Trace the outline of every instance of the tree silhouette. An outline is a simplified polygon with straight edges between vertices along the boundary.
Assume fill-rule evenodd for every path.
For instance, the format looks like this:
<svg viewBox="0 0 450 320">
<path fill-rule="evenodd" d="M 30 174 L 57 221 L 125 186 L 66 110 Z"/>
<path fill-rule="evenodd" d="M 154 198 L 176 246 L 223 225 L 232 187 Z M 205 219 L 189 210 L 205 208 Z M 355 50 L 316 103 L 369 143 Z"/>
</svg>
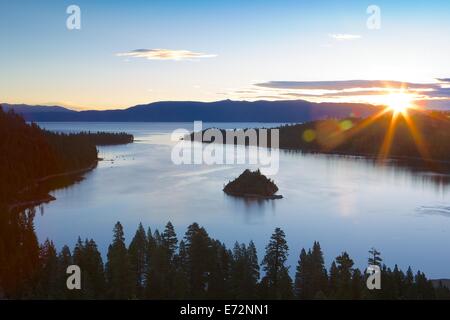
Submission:
<svg viewBox="0 0 450 320">
<path fill-rule="evenodd" d="M 337 274 L 337 290 L 335 298 L 342 299 L 351 299 L 352 295 L 351 289 L 351 285 L 352 275 L 354 270 L 353 268 L 354 262 L 349 256 L 347 252 L 343 252 L 340 256 L 336 257 L 335 262 L 336 260 Z"/>
<path fill-rule="evenodd" d="M 202 298 L 206 296 L 208 281 L 210 270 L 210 256 L 209 256 L 211 245 L 210 239 L 205 229 L 201 227 L 196 223 L 194 223 L 189 226 L 185 236 L 185 244 L 187 256 L 189 286 L 190 296 L 193 298 Z"/>
<path fill-rule="evenodd" d="M 113 231 L 113 242 L 109 247 L 107 256 L 108 260 L 106 266 L 106 273 L 108 288 L 108 297 L 112 299 L 127 299 L 131 297 L 132 293 L 132 281 L 131 270 L 128 252 L 125 243 L 123 228 L 119 221 L 117 222 Z"/>
<path fill-rule="evenodd" d="M 231 285 L 230 283 L 231 296 L 236 299 L 254 299 L 257 297 L 258 283 L 260 275 L 259 272 L 259 266 L 256 248 L 253 242 L 251 241 L 248 246 L 236 242 L 232 253 L 231 274 L 230 279 Z"/>
<path fill-rule="evenodd" d="M 137 298 L 144 298 L 145 276 L 147 268 L 147 259 L 148 241 L 146 233 L 141 223 L 140 223 L 134 237 L 131 242 L 128 250 L 129 254 L 130 264 L 132 276 L 134 280 L 133 292 Z"/>
<path fill-rule="evenodd" d="M 369 250 L 370 257 L 369 255 L 368 262 L 369 265 L 374 265 L 381 266 L 382 258 L 379 256 L 382 254 L 373 247 Z"/>
<path fill-rule="evenodd" d="M 323 299 L 328 289 L 328 283 L 327 272 L 324 263 L 323 253 L 320 246 L 319 242 L 314 242 L 312 250 L 308 250 L 308 254 L 303 248 L 301 251 L 298 264 L 296 269 L 295 286 L 295 294 L 298 299 Z"/>
<path fill-rule="evenodd" d="M 260 281 L 257 251 L 253 241 L 247 245 L 236 243 L 231 252 L 222 242 L 210 238 L 205 229 L 195 223 L 189 226 L 184 239 L 178 245 L 174 228 L 169 223 L 161 235 L 158 230 L 145 232 L 141 223 L 127 250 L 122 225 L 118 222 L 114 228 L 113 240 L 109 248 L 105 268 L 94 240 L 77 240 L 72 255 L 69 247 L 63 246 L 59 254 L 50 239 L 38 246 L 33 227 L 34 210 L 16 215 L 11 215 L 8 224 L 0 224 L 0 229 L 6 233 L 0 233 L 0 295 L 4 298 L 73 299 L 129 299 L 134 298 L 149 299 L 190 299 L 195 298 L 218 299 L 228 298 L 237 299 L 291 299 L 294 292 L 286 263 L 288 248 L 283 230 L 277 228 L 271 237 L 262 263 L 264 274 Z M 318 242 L 314 242 L 312 250 L 301 250 L 295 281 L 295 297 L 305 299 L 450 299 L 450 291 L 442 282 L 433 284 L 420 270 L 415 275 L 410 267 L 404 274 L 397 265 L 392 269 L 382 265 L 382 290 L 368 290 L 365 284 L 366 278 L 360 270 L 354 267 L 353 261 L 345 251 L 333 261 L 328 274 L 325 270 L 322 251 Z M 82 290 L 68 290 L 66 286 L 66 268 L 73 263 L 82 269 Z"/>
<path fill-rule="evenodd" d="M 263 269 L 266 274 L 263 279 L 266 292 L 268 292 L 268 297 L 278 299 L 292 296 L 292 281 L 288 273 L 288 268 L 285 264 L 288 254 L 288 246 L 285 237 L 285 233 L 280 228 L 276 228 L 271 238 L 269 243 L 266 247 L 266 253 L 262 263 Z"/>
</svg>

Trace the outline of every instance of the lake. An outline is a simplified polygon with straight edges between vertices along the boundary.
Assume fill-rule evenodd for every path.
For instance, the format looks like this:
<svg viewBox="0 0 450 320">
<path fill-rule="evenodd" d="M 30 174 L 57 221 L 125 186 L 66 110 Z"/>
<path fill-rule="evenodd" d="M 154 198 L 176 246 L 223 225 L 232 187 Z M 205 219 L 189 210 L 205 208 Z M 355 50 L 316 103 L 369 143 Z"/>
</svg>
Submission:
<svg viewBox="0 0 450 320">
<path fill-rule="evenodd" d="M 48 238 L 53 240 L 58 249 L 67 243 L 72 249 L 78 237 L 95 239 L 105 259 L 114 224 L 119 221 L 124 225 L 127 244 L 131 240 L 140 221 L 146 227 L 162 229 L 169 220 L 174 224 L 179 239 L 183 237 L 188 225 L 196 222 L 205 227 L 211 237 L 221 240 L 231 249 L 235 241 L 248 243 L 252 239 L 258 248 L 259 260 L 263 258 L 264 248 L 276 226 L 285 230 L 290 250 L 289 262 L 293 276 L 301 247 L 310 248 L 315 240 L 321 243 L 327 265 L 344 250 L 348 252 L 359 268 L 366 267 L 369 248 L 376 247 L 381 253 L 385 263 L 392 268 L 396 263 L 404 270 L 411 264 L 414 271 L 421 270 L 430 278 L 450 278 L 450 191 L 448 177 L 395 166 L 379 166 L 370 161 L 359 158 L 306 154 L 280 151 L 279 172 L 272 177 L 284 198 L 279 200 L 247 201 L 225 195 L 222 190 L 224 184 L 238 176 L 246 168 L 256 169 L 256 165 L 176 165 L 170 160 L 174 143 L 170 138 L 172 131 L 178 128 L 193 129 L 193 123 L 39 123 L 46 129 L 66 132 L 89 131 L 124 131 L 134 135 L 136 142 L 128 145 L 99 147 L 101 161 L 96 169 L 86 174 L 84 180 L 67 188 L 51 192 L 58 199 L 43 206 L 43 214 L 36 217 L 35 224 L 38 237 L 41 242 Z M 275 125 L 273 124 L 222 123 L 218 124 L 204 124 L 204 127 L 238 128 Z"/>
</svg>

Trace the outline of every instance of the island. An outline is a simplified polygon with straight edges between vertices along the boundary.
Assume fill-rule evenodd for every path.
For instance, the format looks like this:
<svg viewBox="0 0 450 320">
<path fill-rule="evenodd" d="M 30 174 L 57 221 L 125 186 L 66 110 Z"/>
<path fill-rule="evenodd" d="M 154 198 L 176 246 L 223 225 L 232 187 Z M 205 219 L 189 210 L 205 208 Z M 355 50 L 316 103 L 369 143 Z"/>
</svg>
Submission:
<svg viewBox="0 0 450 320">
<path fill-rule="evenodd" d="M 255 171 L 251 171 L 247 168 L 239 177 L 225 185 L 223 191 L 228 195 L 239 197 L 249 198 L 264 199 L 280 199 L 284 196 L 275 194 L 279 189 L 273 181 L 261 173 L 259 169 Z"/>
</svg>

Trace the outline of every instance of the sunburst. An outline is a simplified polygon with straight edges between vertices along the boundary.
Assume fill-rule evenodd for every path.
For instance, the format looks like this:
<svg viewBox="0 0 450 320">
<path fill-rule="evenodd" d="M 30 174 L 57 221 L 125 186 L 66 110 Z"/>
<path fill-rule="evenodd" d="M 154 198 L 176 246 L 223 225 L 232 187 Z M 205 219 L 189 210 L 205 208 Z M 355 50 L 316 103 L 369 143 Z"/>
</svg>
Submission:
<svg viewBox="0 0 450 320">
<path fill-rule="evenodd" d="M 414 111 L 423 113 L 428 116 L 430 115 L 414 103 L 415 95 L 407 91 L 407 89 L 403 87 L 401 88 L 385 88 L 391 92 L 382 96 L 378 99 L 385 107 L 378 112 L 357 124 L 353 129 L 343 133 L 344 137 L 337 143 L 329 147 L 328 151 L 335 148 L 346 140 L 362 131 L 363 129 L 372 125 L 382 118 L 386 114 L 392 113 L 391 119 L 378 154 L 378 160 L 382 162 L 389 157 L 392 146 L 394 142 L 395 133 L 400 120 L 404 120 L 421 156 L 425 161 L 430 160 L 431 157 L 424 138 L 410 113 Z"/>
<path fill-rule="evenodd" d="M 398 114 L 399 113 L 403 114 L 407 113 L 408 109 L 412 108 L 413 106 L 413 95 L 404 92 L 401 92 L 397 93 L 393 93 L 386 95 L 386 99 L 388 108 L 393 111 L 393 112 Z"/>
</svg>

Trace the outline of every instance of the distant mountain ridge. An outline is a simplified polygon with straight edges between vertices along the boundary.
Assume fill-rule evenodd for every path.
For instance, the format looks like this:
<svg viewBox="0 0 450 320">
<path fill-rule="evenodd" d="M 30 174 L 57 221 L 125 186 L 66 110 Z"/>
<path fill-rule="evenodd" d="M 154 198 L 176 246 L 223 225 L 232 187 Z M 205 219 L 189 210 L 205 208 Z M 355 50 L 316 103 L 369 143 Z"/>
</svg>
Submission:
<svg viewBox="0 0 450 320">
<path fill-rule="evenodd" d="M 28 113 L 55 112 L 73 112 L 73 111 L 64 107 L 60 106 L 35 105 L 19 104 L 14 104 L 0 103 L 1 107 L 2 106 L 4 111 L 9 111 L 7 110 L 13 109 L 18 113 L 24 114 Z"/>
<path fill-rule="evenodd" d="M 76 111 L 58 106 L 37 106 L 2 104 L 5 110 L 12 109 L 21 114 L 29 121 L 63 121 L 100 122 L 191 122 L 197 120 L 208 122 L 285 122 L 289 123 L 309 121 L 328 118 L 341 118 L 351 116 L 366 117 L 377 111 L 379 107 L 367 104 L 347 103 L 317 103 L 301 100 L 267 101 L 240 101 L 224 100 L 213 102 L 176 101 L 165 101 L 136 106 L 125 109 L 111 110 L 100 110 Z"/>
</svg>

